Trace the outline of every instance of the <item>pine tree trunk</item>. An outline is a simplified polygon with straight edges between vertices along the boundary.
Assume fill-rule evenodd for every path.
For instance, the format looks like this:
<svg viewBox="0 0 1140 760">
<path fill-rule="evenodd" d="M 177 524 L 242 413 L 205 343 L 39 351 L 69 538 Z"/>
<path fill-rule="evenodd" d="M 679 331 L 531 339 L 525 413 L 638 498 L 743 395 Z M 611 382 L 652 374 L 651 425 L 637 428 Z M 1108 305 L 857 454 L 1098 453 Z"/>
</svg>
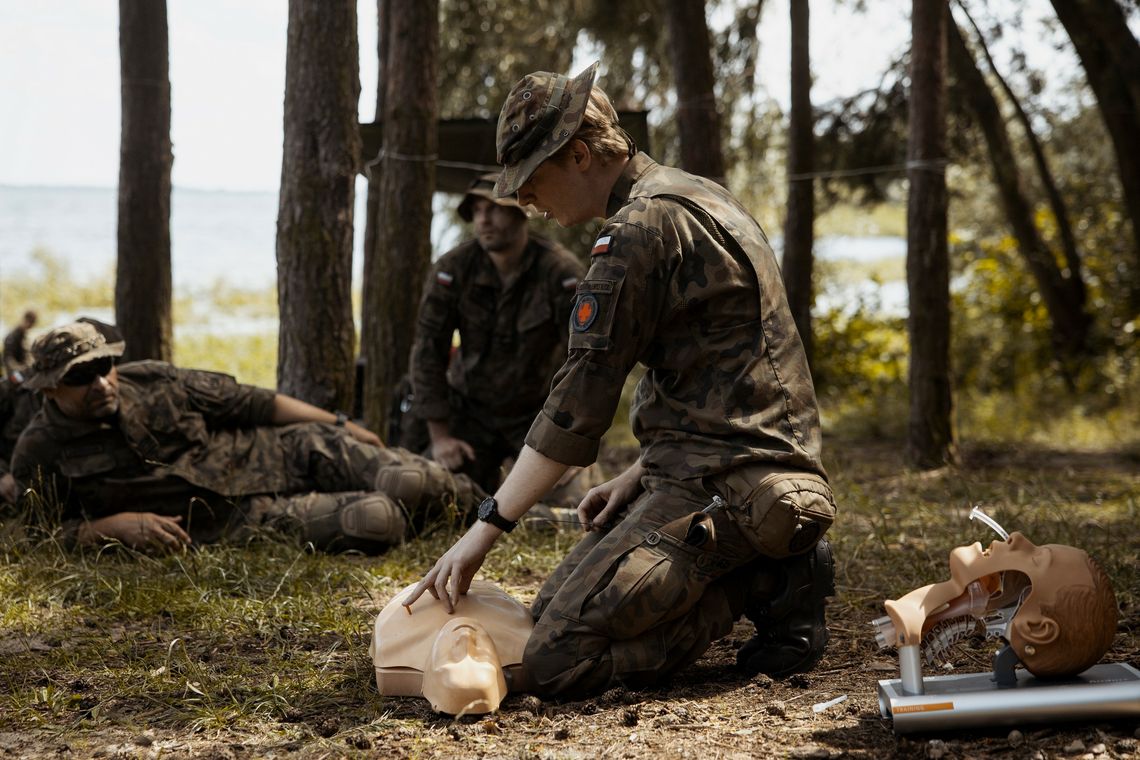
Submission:
<svg viewBox="0 0 1140 760">
<path fill-rule="evenodd" d="M 366 162 L 368 183 L 363 251 L 363 270 L 360 354 L 365 364 L 365 379 L 368 375 L 368 366 L 380 361 L 381 352 L 379 318 L 381 314 L 379 306 L 383 290 L 381 283 L 384 276 L 384 253 L 377 248 L 382 168 L 378 155 L 367 155 L 362 158 Z M 383 124 L 385 94 L 388 81 L 388 53 L 390 45 L 391 13 L 391 0 L 376 0 L 378 25 L 377 48 L 378 71 L 375 114 L 374 120 Z M 358 401 L 363 416 L 368 416 L 365 412 L 369 399 L 373 394 L 366 381 L 361 389 L 362 397 Z M 373 428 L 387 440 L 386 428 Z M 381 421 L 377 418 L 368 423 L 373 426 Z"/>
<path fill-rule="evenodd" d="M 946 27 L 949 15 L 947 4 L 928 0 L 912 0 L 911 89 L 909 103 L 908 164 L 909 190 L 907 216 L 908 247 L 907 255 L 910 416 L 908 434 L 908 455 L 914 466 L 932 468 L 956 461 L 956 452 L 951 418 L 949 265 L 947 231 L 947 195 L 945 177 L 945 96 Z"/>
<path fill-rule="evenodd" d="M 419 0 L 413 3 L 393 2 L 389 11 L 387 86 L 384 98 L 384 152 L 378 165 L 381 174 L 375 245 L 375 267 L 369 274 L 369 294 L 375 293 L 366 306 L 365 321 L 374 320 L 375 338 L 369 338 L 365 376 L 365 421 L 371 429 L 385 433 L 394 389 L 407 370 L 421 292 L 431 261 L 430 235 L 437 141 L 437 81 L 439 34 L 438 0 Z"/>
<path fill-rule="evenodd" d="M 170 228 L 172 149 L 170 137 L 171 110 L 166 0 L 120 0 L 121 138 L 118 196 L 117 269 L 115 292 L 115 318 L 126 342 L 125 360 L 156 359 L 169 361 L 172 357 L 172 285 Z"/>
<path fill-rule="evenodd" d="M 1052 4 L 1073 43 L 1097 102 L 1115 151 L 1124 197 L 1125 211 L 1132 225 L 1134 254 L 1130 287 L 1133 312 L 1140 312 L 1140 45 L 1130 31 L 1123 13 L 1114 0 L 1052 0 Z"/>
<path fill-rule="evenodd" d="M 811 320 L 813 268 L 814 183 L 810 175 L 814 169 L 814 142 L 812 108 L 810 96 L 811 83 L 809 37 L 809 0 L 799 0 L 791 3 L 791 106 L 788 139 L 788 191 L 787 214 L 784 231 L 784 249 L 782 261 L 782 274 L 792 314 L 810 362 L 812 358 L 813 337 Z"/>
<path fill-rule="evenodd" d="M 681 152 L 681 167 L 687 171 L 710 178 L 721 184 L 725 184 L 725 171 L 714 85 L 714 78 L 704 0 L 667 0 L 665 7 L 669 37 L 673 53 L 673 76 L 678 100 L 677 113 Z"/>
<path fill-rule="evenodd" d="M 1090 321 L 1079 302 L 1072 301 L 1069 287 L 1052 252 L 1046 246 L 1035 224 L 1033 206 L 1024 191 L 1010 139 L 997 102 L 956 25 L 951 23 L 948 30 L 950 64 L 965 94 L 967 106 L 973 114 L 984 135 L 994 176 L 1005 213 L 1019 245 L 1019 250 L 1035 280 L 1052 322 L 1052 338 L 1055 351 L 1060 359 L 1071 359 L 1085 352 Z"/>
<path fill-rule="evenodd" d="M 280 316 L 278 390 L 329 410 L 351 408 L 355 337 L 351 301 L 354 184 L 361 151 L 356 109 L 359 91 L 355 0 L 289 0 L 283 159 L 277 230 L 278 296 Z"/>
</svg>

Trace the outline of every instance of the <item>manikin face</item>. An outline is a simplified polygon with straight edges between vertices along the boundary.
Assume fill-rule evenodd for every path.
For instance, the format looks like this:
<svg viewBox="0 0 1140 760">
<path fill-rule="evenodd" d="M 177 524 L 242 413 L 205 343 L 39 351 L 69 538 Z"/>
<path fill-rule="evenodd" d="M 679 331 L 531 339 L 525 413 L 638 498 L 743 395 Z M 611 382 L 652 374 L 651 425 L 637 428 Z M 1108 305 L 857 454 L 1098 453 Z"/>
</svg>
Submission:
<svg viewBox="0 0 1140 760">
<path fill-rule="evenodd" d="M 94 420 L 114 415 L 119 410 L 119 388 L 117 370 L 113 365 L 106 375 L 97 375 L 89 382 L 79 385 L 70 385 L 62 381 L 54 388 L 43 389 L 44 395 L 55 403 L 63 414 L 73 419 Z M 70 370 L 64 380 L 77 370 L 83 371 L 84 364 L 77 364 Z"/>
<path fill-rule="evenodd" d="M 918 589 L 885 605 L 900 634 L 900 644 L 929 643 L 942 624 L 965 616 L 996 621 L 1003 636 L 1029 671 L 1038 676 L 1071 676 L 1096 663 L 1109 647 L 1115 632 L 1117 615 L 1115 597 L 1107 576 L 1085 552 L 1065 544 L 1037 546 L 1017 531 L 1006 541 L 995 541 L 984 551 L 979 543 L 954 549 L 949 556 L 951 580 Z"/>
<path fill-rule="evenodd" d="M 440 629 L 424 672 L 423 694 L 436 710 L 454 715 L 488 713 L 497 709 L 507 691 L 505 679 L 496 647 L 486 629 L 475 619 L 461 617 L 450 620 Z"/>
<path fill-rule="evenodd" d="M 473 202 L 471 208 L 473 225 L 480 247 L 489 253 L 496 253 L 521 248 L 520 243 L 525 240 L 527 218 L 517 209 L 501 206 L 487 199 L 479 198 Z"/>
</svg>

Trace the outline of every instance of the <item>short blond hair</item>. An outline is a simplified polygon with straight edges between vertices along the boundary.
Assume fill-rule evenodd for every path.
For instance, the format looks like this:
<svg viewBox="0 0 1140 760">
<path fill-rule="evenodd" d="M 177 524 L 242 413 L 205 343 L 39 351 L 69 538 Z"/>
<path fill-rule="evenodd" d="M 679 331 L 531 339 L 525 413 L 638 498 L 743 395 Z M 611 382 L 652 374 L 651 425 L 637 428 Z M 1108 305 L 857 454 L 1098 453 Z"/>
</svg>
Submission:
<svg viewBox="0 0 1140 760">
<path fill-rule="evenodd" d="M 601 88 L 596 85 L 592 87 L 581 124 L 571 139 L 581 140 L 590 149 L 591 153 L 607 164 L 610 159 L 629 154 L 633 146 L 632 141 L 624 130 L 618 125 L 619 117 L 609 98 Z M 561 161 L 570 153 L 570 140 L 551 157 Z"/>
</svg>

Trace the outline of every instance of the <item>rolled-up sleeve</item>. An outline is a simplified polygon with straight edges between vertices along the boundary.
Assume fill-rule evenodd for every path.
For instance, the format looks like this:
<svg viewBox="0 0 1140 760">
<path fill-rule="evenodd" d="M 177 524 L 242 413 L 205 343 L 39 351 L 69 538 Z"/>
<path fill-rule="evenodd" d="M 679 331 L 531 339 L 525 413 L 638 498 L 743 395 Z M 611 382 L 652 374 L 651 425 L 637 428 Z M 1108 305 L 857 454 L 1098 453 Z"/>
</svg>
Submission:
<svg viewBox="0 0 1140 760">
<path fill-rule="evenodd" d="M 215 427 L 249 427 L 273 425 L 274 391 L 250 385 L 240 384 L 231 376 L 221 373 L 198 370 L 174 369 L 187 395 L 190 405 Z"/>
</svg>

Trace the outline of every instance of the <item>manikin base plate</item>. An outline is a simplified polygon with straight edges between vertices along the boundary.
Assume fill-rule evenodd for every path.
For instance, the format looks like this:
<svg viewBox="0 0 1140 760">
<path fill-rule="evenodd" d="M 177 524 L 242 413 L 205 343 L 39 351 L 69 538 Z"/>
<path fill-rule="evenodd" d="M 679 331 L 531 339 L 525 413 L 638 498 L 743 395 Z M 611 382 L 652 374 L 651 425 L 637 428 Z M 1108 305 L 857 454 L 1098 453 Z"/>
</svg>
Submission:
<svg viewBox="0 0 1140 760">
<path fill-rule="evenodd" d="M 903 692 L 901 679 L 881 680 L 877 683 L 881 716 L 892 719 L 895 733 L 903 733 L 985 726 L 1003 726 L 1062 721 L 1095 721 L 1140 716 L 1140 671 L 1127 663 L 1098 664 L 1075 677 L 1061 680 L 1039 680 L 1023 669 L 1016 670 L 1017 686 L 999 689 L 991 672 L 927 677 L 923 679 L 924 695 L 910 695 Z"/>
</svg>

